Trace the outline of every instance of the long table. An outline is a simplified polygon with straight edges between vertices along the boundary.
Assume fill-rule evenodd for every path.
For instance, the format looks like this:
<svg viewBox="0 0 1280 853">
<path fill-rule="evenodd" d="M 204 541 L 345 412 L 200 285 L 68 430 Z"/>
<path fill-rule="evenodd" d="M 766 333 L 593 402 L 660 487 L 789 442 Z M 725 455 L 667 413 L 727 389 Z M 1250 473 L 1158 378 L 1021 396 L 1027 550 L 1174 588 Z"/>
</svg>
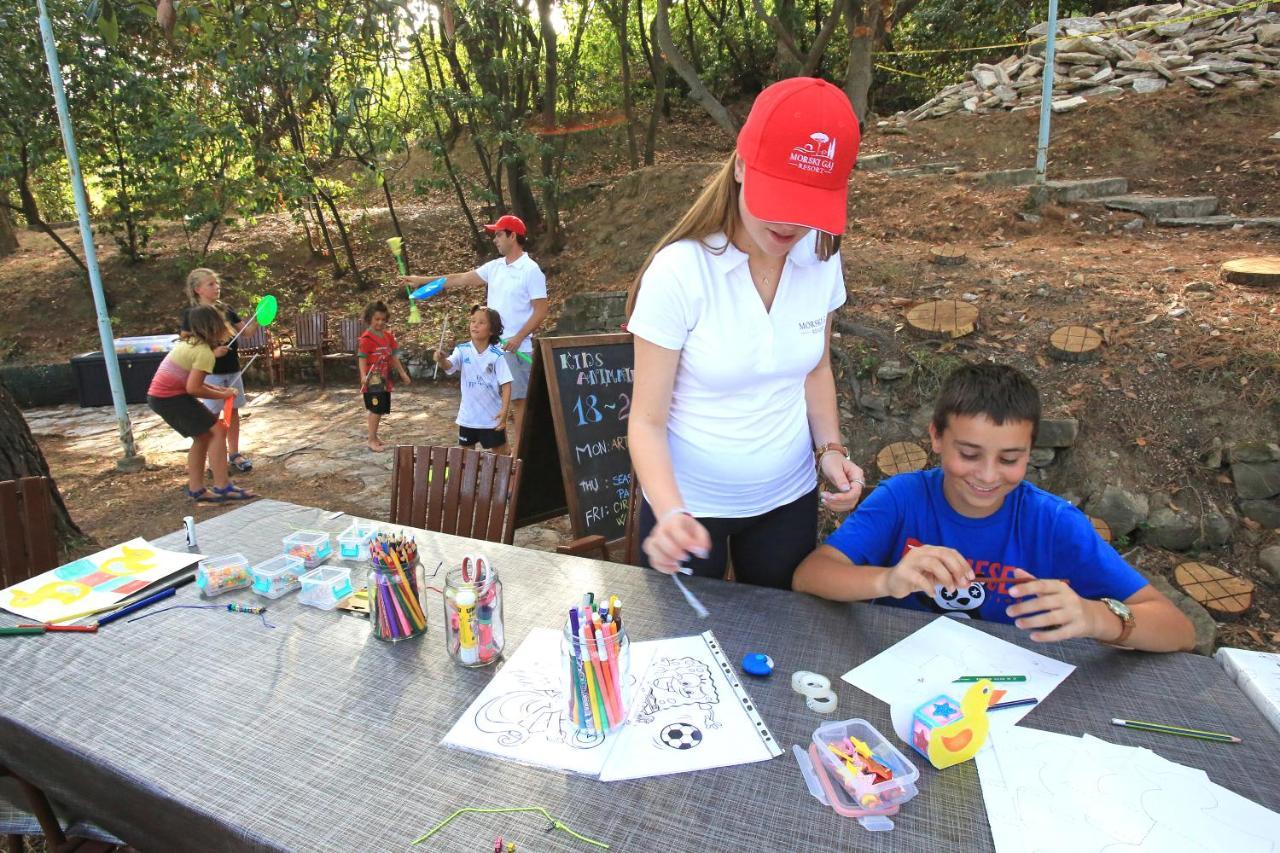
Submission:
<svg viewBox="0 0 1280 853">
<path fill-rule="evenodd" d="M 813 801 L 789 752 L 768 762 L 628 782 L 604 783 L 448 749 L 439 741 L 493 673 L 455 666 L 444 652 L 439 597 L 435 596 L 426 638 L 390 645 L 371 638 L 365 619 L 298 605 L 295 594 L 267 602 L 244 590 L 214 600 L 267 603 L 272 629 L 253 616 L 213 610 L 180 610 L 134 623 L 116 622 L 95 635 L 58 635 L 0 640 L 0 762 L 142 850 L 398 850 L 459 807 L 543 806 L 573 829 L 622 851 L 991 850 L 976 767 L 972 762 L 941 772 L 922 766 L 919 795 L 902 809 L 893 832 L 871 833 Z M 713 631 L 732 661 L 753 650 L 771 655 L 778 669 L 770 679 L 742 679 L 780 745 L 805 744 L 823 717 L 807 710 L 789 685 L 789 673 L 801 668 L 828 674 L 839 695 L 836 719 L 861 717 L 890 733 L 887 706 L 839 680 L 839 675 L 936 618 L 893 608 L 836 604 L 793 593 L 695 578 L 687 581 L 712 614 L 700 621 L 665 576 L 646 570 L 418 531 L 427 570 L 479 549 L 488 555 L 504 581 L 508 654 L 536 627 L 559 628 L 566 608 L 587 589 L 622 597 L 633 641 Z M 1172 760 L 1205 769 L 1212 779 L 1272 809 L 1280 809 L 1280 787 L 1274 783 L 1280 736 L 1210 658 L 1121 652 L 1086 641 L 1035 647 L 1013 627 L 974 622 L 973 627 L 1077 665 L 1078 669 L 1022 725 L 1152 748 Z M 352 521 L 318 509 L 262 499 L 197 526 L 205 554 L 240 552 L 254 562 L 279 552 L 281 537 L 303 527 L 339 532 Z M 500 834 L 528 851 L 593 849 L 527 815 L 465 815 L 413 850 L 482 851 Z M 1111 717 L 1152 718 L 1240 734 L 1245 744 L 1232 746 L 1117 729 Z M 199 603 L 194 585 L 179 590 L 176 603 Z M 176 532 L 156 544 L 182 550 L 183 536 Z"/>
</svg>

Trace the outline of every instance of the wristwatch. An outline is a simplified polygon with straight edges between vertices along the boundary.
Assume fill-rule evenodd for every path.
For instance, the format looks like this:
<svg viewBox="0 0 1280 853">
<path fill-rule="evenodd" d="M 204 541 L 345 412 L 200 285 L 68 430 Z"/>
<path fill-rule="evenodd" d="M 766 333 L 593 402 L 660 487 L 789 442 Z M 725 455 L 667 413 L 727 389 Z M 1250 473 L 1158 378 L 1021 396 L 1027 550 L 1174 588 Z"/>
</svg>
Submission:
<svg viewBox="0 0 1280 853">
<path fill-rule="evenodd" d="M 848 450 L 844 445 L 836 442 L 829 442 L 815 449 L 815 463 L 820 464 L 822 457 L 828 452 L 838 452 L 846 459 L 850 458 Z"/>
<path fill-rule="evenodd" d="M 1111 641 L 1103 641 L 1113 645 L 1122 645 L 1130 635 L 1135 625 L 1135 618 L 1131 608 L 1123 602 L 1116 599 L 1104 597 L 1099 600 L 1114 614 L 1122 620 L 1122 631 L 1116 639 Z"/>
</svg>

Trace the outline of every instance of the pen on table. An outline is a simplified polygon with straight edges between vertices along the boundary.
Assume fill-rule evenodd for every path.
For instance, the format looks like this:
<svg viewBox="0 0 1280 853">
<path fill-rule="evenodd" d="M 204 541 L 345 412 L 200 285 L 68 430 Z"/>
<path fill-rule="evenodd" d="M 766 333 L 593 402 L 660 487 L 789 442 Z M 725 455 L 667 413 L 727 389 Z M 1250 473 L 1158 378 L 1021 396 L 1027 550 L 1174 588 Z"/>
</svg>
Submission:
<svg viewBox="0 0 1280 853">
<path fill-rule="evenodd" d="M 1028 679 L 1025 675 L 966 675 L 955 679 L 952 683 L 975 683 L 979 681 L 986 680 L 997 683 L 1024 682 Z"/>
<path fill-rule="evenodd" d="M 151 604 L 157 601 L 173 596 L 177 593 L 175 588 L 168 588 L 128 606 L 104 615 L 97 620 L 97 625 L 102 626 L 108 624 Z"/>
<path fill-rule="evenodd" d="M 1144 731 L 1177 735 L 1216 742 L 1229 743 L 1242 743 L 1241 738 L 1225 733 L 1208 731 L 1136 720 L 1129 720 L 1113 718 L 1111 721 L 1113 725 Z"/>
<path fill-rule="evenodd" d="M 87 625 L 69 625 L 47 624 L 20 624 L 15 627 L 22 628 L 38 628 L 45 632 L 54 632 L 95 633 L 99 626 L 95 623 Z"/>
<path fill-rule="evenodd" d="M 1039 700 L 1036 698 L 1023 698 L 1025 699 L 1013 700 L 994 704 L 989 707 L 988 711 L 1027 706 L 1037 704 Z"/>
</svg>

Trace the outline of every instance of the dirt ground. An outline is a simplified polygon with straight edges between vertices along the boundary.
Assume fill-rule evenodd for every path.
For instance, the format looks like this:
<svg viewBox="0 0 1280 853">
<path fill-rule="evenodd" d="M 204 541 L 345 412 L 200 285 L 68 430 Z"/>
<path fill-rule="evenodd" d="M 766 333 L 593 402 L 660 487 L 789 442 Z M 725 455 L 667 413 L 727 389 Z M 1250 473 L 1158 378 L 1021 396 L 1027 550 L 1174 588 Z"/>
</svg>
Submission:
<svg viewBox="0 0 1280 853">
<path fill-rule="evenodd" d="M 1177 562 L 1200 558 L 1255 581 L 1255 605 L 1242 619 L 1219 624 L 1220 644 L 1280 650 L 1280 588 L 1256 557 L 1277 535 L 1235 515 L 1229 473 L 1199 462 L 1215 442 L 1280 441 L 1280 314 L 1275 291 L 1224 284 L 1216 268 L 1234 256 L 1280 255 L 1280 232 L 1273 230 L 1181 230 L 1134 224 L 1135 216 L 1092 205 L 1052 206 L 1029 216 L 1025 189 L 979 190 L 960 175 L 911 178 L 860 172 L 854 175 L 843 251 L 849 293 L 836 355 L 844 428 L 857 462 L 871 471 L 876 450 L 888 441 L 922 438 L 921 412 L 956 359 L 996 358 L 1024 368 L 1041 386 L 1047 415 L 1078 417 L 1082 427 L 1077 444 L 1044 471 L 1044 486 L 1081 497 L 1110 482 L 1140 493 L 1160 492 L 1200 514 L 1212 506 L 1236 519 L 1232 542 L 1225 548 L 1186 555 L 1120 541 L 1146 571 L 1169 577 Z M 1051 178 L 1128 176 L 1132 191 L 1167 195 L 1216 194 L 1229 213 L 1280 216 L 1280 116 L 1275 89 L 1200 95 L 1182 89 L 1120 98 L 1054 117 Z M 581 160 L 590 167 L 571 191 L 576 204 L 565 212 L 568 246 L 559 256 L 536 256 L 548 272 L 553 308 L 574 292 L 624 289 L 652 245 L 731 149 L 731 139 L 690 111 L 682 110 L 665 130 L 658 165 L 630 173 L 618 128 L 581 140 Z M 405 326 L 405 304 L 382 240 L 391 232 L 385 209 L 350 210 L 362 260 L 377 283 L 362 292 L 309 252 L 301 227 L 284 215 L 229 229 L 215 239 L 207 263 L 224 273 L 224 298 L 239 305 L 261 291 L 277 294 L 287 316 L 303 305 L 352 314 L 374 295 L 392 301 L 396 330 L 410 346 L 434 347 L 446 314 L 458 329 L 470 295 L 447 295 L 424 305 L 422 325 Z M 0 361 L 54 362 L 97 346 L 92 311 L 68 265 L 40 234 L 23 233 L 21 253 L 0 262 L 6 309 L 0 313 Z M 130 478 L 114 473 L 111 452 L 86 456 L 75 441 L 46 434 L 39 437 L 76 520 L 105 542 L 174 529 L 171 502 L 181 478 L 176 457 L 147 455 L 160 466 Z M 949 161 L 969 171 L 1029 166 L 1034 160 L 1034 112 L 976 117 L 959 115 L 913 125 L 905 137 L 869 131 L 863 152 L 893 151 L 903 164 Z M 182 273 L 194 263 L 182 229 L 171 225 L 152 239 L 158 257 L 133 267 L 103 244 L 103 267 L 118 335 L 148 334 L 176 326 Z M 415 270 L 435 273 L 474 266 L 461 219 L 447 197 L 398 200 Z M 249 481 L 266 495 L 345 509 L 345 495 L 361 487 L 350 474 L 298 475 L 268 460 Z M 979 330 L 956 341 L 922 341 L 902 329 L 905 308 L 936 297 L 956 297 L 979 307 Z M 1104 356 L 1094 364 L 1063 364 L 1045 355 L 1049 332 L 1067 323 L 1093 325 L 1105 335 Z M 952 268 L 929 264 L 929 249 L 942 244 L 964 248 L 968 262 Z M 895 360 L 910 369 L 901 381 L 876 379 L 877 368 Z M 57 323 L 30 324 L 31 316 L 57 316 Z"/>
</svg>

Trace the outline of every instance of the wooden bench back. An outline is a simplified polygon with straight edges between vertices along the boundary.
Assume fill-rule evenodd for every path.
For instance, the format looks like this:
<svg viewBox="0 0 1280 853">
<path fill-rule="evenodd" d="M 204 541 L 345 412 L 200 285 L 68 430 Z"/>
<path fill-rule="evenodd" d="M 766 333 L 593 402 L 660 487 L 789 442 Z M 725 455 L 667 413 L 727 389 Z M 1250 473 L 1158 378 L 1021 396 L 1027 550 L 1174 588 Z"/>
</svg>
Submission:
<svg viewBox="0 0 1280 853">
<path fill-rule="evenodd" d="M 322 348 L 327 336 L 327 315 L 323 312 L 312 312 L 299 315 L 296 322 L 296 330 L 294 342 L 294 348 L 298 350 L 314 350 Z"/>
<path fill-rule="evenodd" d="M 511 544 L 514 536 L 516 499 L 522 463 L 507 456 L 457 447 L 427 446 L 398 446 L 395 451 L 390 520 L 394 523 L 482 540 Z"/>
<path fill-rule="evenodd" d="M 18 480 L 0 481 L 0 589 L 25 580 L 58 566 L 58 551 L 48 481 L 45 477 L 26 477 Z"/>
<path fill-rule="evenodd" d="M 362 319 L 357 317 L 346 317 L 341 320 L 339 331 L 339 352 L 345 354 L 353 354 L 358 352 L 359 344 L 359 339 L 363 332 L 365 327 Z"/>
</svg>

